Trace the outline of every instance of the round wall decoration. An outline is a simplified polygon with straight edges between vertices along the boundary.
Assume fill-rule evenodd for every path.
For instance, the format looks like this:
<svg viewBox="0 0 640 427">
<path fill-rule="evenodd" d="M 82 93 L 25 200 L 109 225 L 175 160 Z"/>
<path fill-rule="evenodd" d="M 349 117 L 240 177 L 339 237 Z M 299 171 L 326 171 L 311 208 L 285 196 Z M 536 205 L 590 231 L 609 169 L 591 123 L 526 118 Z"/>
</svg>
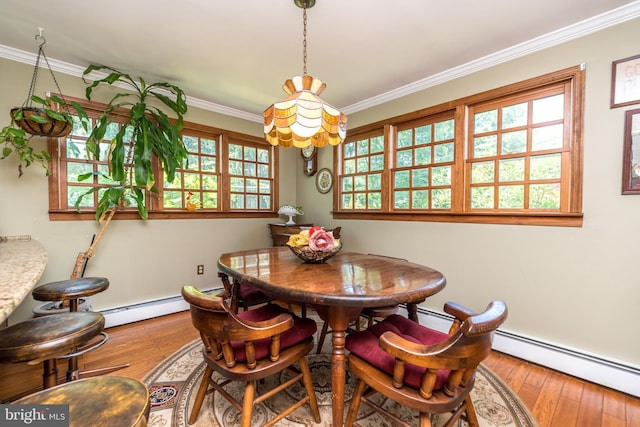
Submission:
<svg viewBox="0 0 640 427">
<path fill-rule="evenodd" d="M 317 172 L 316 179 L 316 186 L 318 191 L 323 194 L 327 193 L 331 190 L 333 183 L 333 176 L 331 170 L 327 168 L 324 168 Z"/>
</svg>

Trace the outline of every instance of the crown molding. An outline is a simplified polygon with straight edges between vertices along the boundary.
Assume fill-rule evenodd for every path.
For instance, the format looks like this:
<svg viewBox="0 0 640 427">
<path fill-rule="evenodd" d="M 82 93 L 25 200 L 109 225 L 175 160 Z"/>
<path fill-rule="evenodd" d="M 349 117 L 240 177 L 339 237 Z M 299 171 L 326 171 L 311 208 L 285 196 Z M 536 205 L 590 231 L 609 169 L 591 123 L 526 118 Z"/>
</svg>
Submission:
<svg viewBox="0 0 640 427">
<path fill-rule="evenodd" d="M 255 122 L 262 123 L 263 119 L 262 116 L 200 99 L 193 97 L 187 96 L 187 105 L 233 117 Z M 37 58 L 36 54 L 16 49 L 6 46 L 0 44 L 0 57 L 10 60 L 23 63 L 30 65 L 34 64 Z M 85 68 L 80 66 L 54 59 L 48 58 L 49 65 L 53 71 L 77 77 L 82 79 Z M 108 74 L 95 71 L 84 77 L 89 80 L 95 80 L 103 78 Z M 126 89 L 124 86 L 116 84 L 114 85 Z"/>
<path fill-rule="evenodd" d="M 345 107 L 341 109 L 345 114 L 352 114 L 456 79 L 533 53 L 572 40 L 585 36 L 615 25 L 640 17 L 640 0 L 636 1 L 564 28 L 513 46 L 486 56 L 408 84 L 392 90 Z M 263 122 L 263 117 L 257 114 L 225 106 L 193 97 L 187 96 L 188 105 L 224 115 L 259 123 Z M 37 55 L 0 44 L 0 57 L 25 64 L 34 64 L 36 59 Z M 54 71 L 82 78 L 84 67 L 53 59 L 49 59 L 49 64 Z"/>
<path fill-rule="evenodd" d="M 561 29 L 505 49 L 436 74 L 348 106 L 341 110 L 346 114 L 355 113 L 447 82 L 533 53 L 538 51 L 570 41 L 625 22 L 640 17 L 640 1 L 635 1 L 621 7 Z"/>
</svg>

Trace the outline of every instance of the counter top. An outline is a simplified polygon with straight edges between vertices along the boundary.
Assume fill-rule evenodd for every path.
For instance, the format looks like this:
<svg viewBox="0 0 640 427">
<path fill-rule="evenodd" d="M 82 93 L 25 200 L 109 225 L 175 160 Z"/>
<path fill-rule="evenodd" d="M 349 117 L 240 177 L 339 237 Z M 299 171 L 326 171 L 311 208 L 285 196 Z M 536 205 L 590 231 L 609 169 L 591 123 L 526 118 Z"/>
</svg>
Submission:
<svg viewBox="0 0 640 427">
<path fill-rule="evenodd" d="M 0 236 L 0 323 L 4 322 L 30 292 L 42 275 L 47 263 L 47 254 L 45 249 L 39 242 L 32 240 L 30 236 Z"/>
</svg>

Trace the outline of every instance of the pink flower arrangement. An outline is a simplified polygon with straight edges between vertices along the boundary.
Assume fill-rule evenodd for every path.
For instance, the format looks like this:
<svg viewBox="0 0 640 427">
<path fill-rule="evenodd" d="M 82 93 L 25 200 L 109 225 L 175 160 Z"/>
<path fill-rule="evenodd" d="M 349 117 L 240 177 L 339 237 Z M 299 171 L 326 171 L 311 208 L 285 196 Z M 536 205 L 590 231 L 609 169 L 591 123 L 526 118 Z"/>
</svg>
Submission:
<svg viewBox="0 0 640 427">
<path fill-rule="evenodd" d="M 302 230 L 299 234 L 295 234 L 290 237 L 287 243 L 287 245 L 300 248 L 305 246 L 314 251 L 325 252 L 329 252 L 340 245 L 340 240 L 334 238 L 332 231 L 327 231 L 323 228 L 319 226 L 314 226 L 307 230 Z"/>
<path fill-rule="evenodd" d="M 321 228 L 318 230 L 313 231 L 313 228 L 310 232 L 309 243 L 309 247 L 313 250 L 324 252 L 331 251 L 336 245 L 336 241 L 333 235 L 333 231 L 326 231 Z"/>
</svg>

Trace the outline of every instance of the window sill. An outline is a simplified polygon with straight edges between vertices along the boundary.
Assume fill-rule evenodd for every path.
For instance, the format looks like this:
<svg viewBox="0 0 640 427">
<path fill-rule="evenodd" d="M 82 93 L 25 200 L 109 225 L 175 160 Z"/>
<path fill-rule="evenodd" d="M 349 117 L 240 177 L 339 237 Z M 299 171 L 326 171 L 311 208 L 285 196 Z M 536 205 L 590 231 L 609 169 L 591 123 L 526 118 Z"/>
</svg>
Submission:
<svg viewBox="0 0 640 427">
<path fill-rule="evenodd" d="M 168 212 L 149 212 L 149 220 L 186 219 L 207 219 L 230 218 L 276 218 L 280 216 L 277 213 L 273 212 L 226 212 L 198 211 L 192 212 L 182 211 Z M 58 210 L 49 210 L 49 219 L 52 221 L 76 221 L 91 220 L 95 221 L 95 213 L 87 211 L 78 212 L 74 210 L 72 211 Z M 131 210 L 120 211 L 114 216 L 114 220 L 139 220 L 140 218 L 137 211 Z"/>
<path fill-rule="evenodd" d="M 333 211 L 333 219 L 355 219 L 360 220 L 365 219 L 376 220 L 399 221 L 440 222 L 466 223 L 487 224 L 520 225 L 548 226 L 571 227 L 581 227 L 583 222 L 583 213 L 537 213 L 531 214 L 497 213 L 486 214 L 478 213 L 381 213 L 364 211 L 342 212 L 337 212 Z"/>
</svg>

